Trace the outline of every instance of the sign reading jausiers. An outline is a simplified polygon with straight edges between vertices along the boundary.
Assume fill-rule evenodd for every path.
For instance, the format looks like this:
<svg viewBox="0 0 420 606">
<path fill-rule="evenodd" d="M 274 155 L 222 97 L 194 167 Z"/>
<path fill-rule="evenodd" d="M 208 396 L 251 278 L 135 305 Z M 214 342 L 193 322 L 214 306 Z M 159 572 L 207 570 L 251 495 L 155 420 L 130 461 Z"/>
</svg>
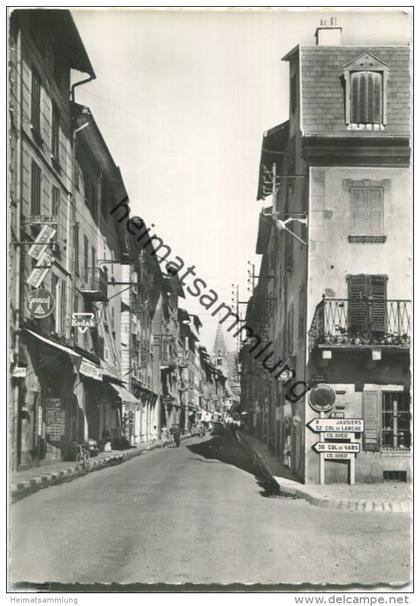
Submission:
<svg viewBox="0 0 420 606">
<path fill-rule="evenodd" d="M 314 418 L 308 423 L 308 427 L 315 432 L 335 432 L 356 433 L 360 433 L 364 432 L 364 419 L 358 418 Z"/>
</svg>

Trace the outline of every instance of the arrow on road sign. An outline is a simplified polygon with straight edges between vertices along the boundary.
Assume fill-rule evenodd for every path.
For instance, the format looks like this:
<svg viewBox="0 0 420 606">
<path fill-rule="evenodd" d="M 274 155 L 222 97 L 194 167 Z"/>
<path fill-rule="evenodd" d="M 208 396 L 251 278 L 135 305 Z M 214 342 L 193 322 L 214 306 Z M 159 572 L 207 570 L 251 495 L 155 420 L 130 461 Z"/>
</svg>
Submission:
<svg viewBox="0 0 420 606">
<path fill-rule="evenodd" d="M 346 443 L 318 442 L 314 445 L 314 449 L 319 453 L 334 452 L 347 452 L 356 453 L 360 452 L 360 443 Z"/>
<path fill-rule="evenodd" d="M 364 432 L 364 419 L 352 418 L 314 418 L 308 423 L 308 427 L 315 432 L 342 432 L 359 433 Z"/>
</svg>

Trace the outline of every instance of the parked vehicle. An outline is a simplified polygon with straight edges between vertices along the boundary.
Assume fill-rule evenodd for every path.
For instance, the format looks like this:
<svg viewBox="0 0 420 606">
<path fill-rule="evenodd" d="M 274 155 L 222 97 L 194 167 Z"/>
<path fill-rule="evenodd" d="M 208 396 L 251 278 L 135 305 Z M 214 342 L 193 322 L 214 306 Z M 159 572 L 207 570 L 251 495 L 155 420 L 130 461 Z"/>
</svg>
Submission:
<svg viewBox="0 0 420 606">
<path fill-rule="evenodd" d="M 199 436 L 203 437 L 205 434 L 205 430 L 204 426 L 200 423 L 195 423 L 197 424 L 192 425 L 190 431 L 190 435 L 193 436 Z"/>
</svg>

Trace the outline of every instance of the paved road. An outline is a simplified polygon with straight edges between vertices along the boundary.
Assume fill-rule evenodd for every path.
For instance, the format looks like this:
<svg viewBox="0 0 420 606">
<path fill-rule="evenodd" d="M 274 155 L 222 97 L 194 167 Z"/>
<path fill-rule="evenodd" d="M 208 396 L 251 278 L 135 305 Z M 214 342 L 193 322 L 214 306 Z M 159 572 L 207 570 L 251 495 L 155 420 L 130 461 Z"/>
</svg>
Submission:
<svg viewBox="0 0 420 606">
<path fill-rule="evenodd" d="M 302 501 L 278 497 L 269 498 L 270 488 L 259 484 L 253 474 L 255 470 L 247 452 L 238 443 L 224 437 L 186 439 L 180 447 L 154 451 L 118 466 L 93 473 L 73 482 L 40 491 L 12 506 L 12 581 L 79 583 L 236 583 L 307 583 L 368 584 L 384 582 L 407 583 L 410 577 L 410 517 L 405 514 L 355 513 L 323 510 Z"/>
</svg>

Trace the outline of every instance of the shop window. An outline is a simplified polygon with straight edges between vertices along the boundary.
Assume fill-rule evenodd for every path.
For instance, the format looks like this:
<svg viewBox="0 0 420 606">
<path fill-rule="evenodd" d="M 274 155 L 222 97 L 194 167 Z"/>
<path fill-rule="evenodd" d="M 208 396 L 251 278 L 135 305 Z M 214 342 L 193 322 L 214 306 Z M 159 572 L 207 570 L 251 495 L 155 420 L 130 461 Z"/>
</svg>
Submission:
<svg viewBox="0 0 420 606">
<path fill-rule="evenodd" d="M 381 444 L 383 450 L 409 450 L 411 446 L 411 438 L 410 423 L 411 419 L 409 394 L 402 392 L 382 392 L 382 413 Z"/>
<path fill-rule="evenodd" d="M 41 169 L 35 161 L 32 161 L 31 170 L 31 215 L 39 215 L 41 211 Z"/>
</svg>

